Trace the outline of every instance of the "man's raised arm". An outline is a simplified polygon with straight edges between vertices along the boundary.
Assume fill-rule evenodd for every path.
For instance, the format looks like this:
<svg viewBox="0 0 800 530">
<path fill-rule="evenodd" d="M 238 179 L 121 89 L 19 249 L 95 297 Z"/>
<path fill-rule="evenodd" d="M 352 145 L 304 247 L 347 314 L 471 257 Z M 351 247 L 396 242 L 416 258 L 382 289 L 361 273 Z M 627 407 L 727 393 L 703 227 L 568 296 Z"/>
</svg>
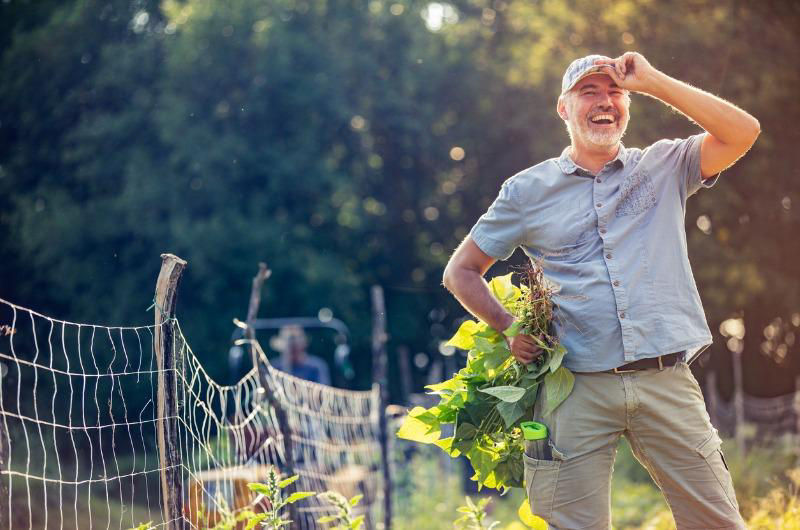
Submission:
<svg viewBox="0 0 800 530">
<path fill-rule="evenodd" d="M 730 166 L 746 153 L 754 143 L 760 133 L 760 125 L 757 119 L 734 105 L 718 97 L 675 79 L 652 67 L 642 55 L 635 52 L 628 52 L 618 58 L 610 60 L 600 59 L 595 64 L 608 64 L 614 67 L 608 69 L 611 76 L 620 87 L 652 96 L 672 106 L 697 123 L 708 133 L 703 140 L 701 151 L 701 172 L 703 179 L 713 176 Z"/>
</svg>

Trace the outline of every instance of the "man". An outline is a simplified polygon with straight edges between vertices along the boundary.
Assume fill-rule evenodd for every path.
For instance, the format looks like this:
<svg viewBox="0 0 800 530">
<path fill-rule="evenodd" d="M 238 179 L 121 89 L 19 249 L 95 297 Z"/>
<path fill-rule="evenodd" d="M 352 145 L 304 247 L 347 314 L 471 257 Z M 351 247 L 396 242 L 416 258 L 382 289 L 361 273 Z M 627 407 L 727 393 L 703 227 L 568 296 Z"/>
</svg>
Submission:
<svg viewBox="0 0 800 530">
<path fill-rule="evenodd" d="M 556 284 L 556 330 L 568 353 L 563 363 L 576 374 L 572 394 L 550 415 L 542 419 L 539 412 L 544 393 L 540 393 L 533 415 L 549 427 L 553 461 L 525 458 L 526 487 L 533 511 L 555 528 L 610 528 L 610 480 L 619 436 L 624 435 L 665 496 L 678 528 L 745 528 L 717 434 L 709 420 L 699 387 L 688 365 L 712 341 L 689 264 L 684 223 L 686 199 L 700 189 L 714 186 L 720 173 L 748 151 L 761 131 L 757 120 L 734 105 L 674 79 L 652 67 L 642 55 L 630 51 L 615 59 L 594 55 L 573 61 L 564 75 L 557 111 L 566 124 L 572 142 L 561 155 L 523 171 L 505 182 L 496 200 L 453 254 L 444 272 L 444 284 L 467 309 L 497 330 L 506 330 L 515 320 L 490 294 L 483 276 L 497 259 L 507 259 L 518 246 L 542 264 L 545 276 Z M 643 150 L 624 147 L 620 141 L 629 121 L 630 91 L 649 95 L 679 110 L 706 131 L 683 140 L 662 140 Z M 521 363 L 529 363 L 540 354 L 531 336 L 518 335 L 509 341 L 512 354 Z"/>
<path fill-rule="evenodd" d="M 327 365 L 321 358 L 306 353 L 307 339 L 302 327 L 295 325 L 288 325 L 282 327 L 277 338 L 277 348 L 281 350 L 281 355 L 271 363 L 274 367 L 302 379 L 330 386 L 331 382 Z"/>
</svg>

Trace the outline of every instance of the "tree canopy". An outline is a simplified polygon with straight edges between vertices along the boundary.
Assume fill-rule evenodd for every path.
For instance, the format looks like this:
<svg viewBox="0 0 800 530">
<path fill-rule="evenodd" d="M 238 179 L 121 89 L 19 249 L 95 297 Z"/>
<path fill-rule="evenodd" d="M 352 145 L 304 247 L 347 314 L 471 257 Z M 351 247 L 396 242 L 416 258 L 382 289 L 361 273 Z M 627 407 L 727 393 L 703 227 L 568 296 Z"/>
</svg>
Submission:
<svg viewBox="0 0 800 530">
<path fill-rule="evenodd" d="M 558 153 L 569 141 L 554 108 L 564 69 L 572 59 L 593 52 L 615 56 L 627 50 L 641 51 L 656 68 L 736 103 L 760 119 L 763 132 L 754 149 L 724 175 L 717 186 L 690 199 L 686 216 L 691 259 L 715 342 L 712 360 L 724 374 L 733 350 L 745 352 L 747 392 L 760 395 L 790 391 L 799 368 L 797 339 L 800 332 L 800 182 L 797 174 L 800 107 L 796 97 L 800 67 L 796 51 L 800 9 L 794 2 L 606 0 L 461 0 L 445 3 L 410 0 L 290 0 L 219 2 L 204 0 L 74 0 L 0 4 L 0 297 L 70 320 L 110 324 L 147 323 L 161 252 L 173 252 L 190 262 L 179 294 L 178 315 L 197 354 L 223 378 L 233 317 L 244 317 L 251 278 L 262 259 L 274 270 L 264 296 L 263 316 L 313 315 L 324 306 L 352 327 L 359 387 L 369 383 L 369 285 L 386 287 L 391 353 L 401 346 L 437 359 L 440 345 L 466 313 L 439 284 L 445 260 L 497 194 L 503 179 Z M 651 98 L 634 96 L 626 145 L 644 146 L 664 137 L 685 137 L 699 130 L 684 117 Z M 731 329 L 740 318 L 745 333 Z"/>
</svg>

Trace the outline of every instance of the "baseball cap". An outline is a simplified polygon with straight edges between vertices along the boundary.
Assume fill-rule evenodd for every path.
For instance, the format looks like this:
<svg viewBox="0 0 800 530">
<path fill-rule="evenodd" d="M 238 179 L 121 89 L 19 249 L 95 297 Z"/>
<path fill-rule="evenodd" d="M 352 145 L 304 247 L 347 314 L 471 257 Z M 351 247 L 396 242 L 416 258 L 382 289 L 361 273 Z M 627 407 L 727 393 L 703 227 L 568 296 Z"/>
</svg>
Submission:
<svg viewBox="0 0 800 530">
<path fill-rule="evenodd" d="M 594 62 L 599 59 L 611 59 L 605 56 L 595 54 L 590 55 L 574 60 L 567 68 L 562 80 L 562 87 L 561 96 L 570 90 L 582 79 L 588 76 L 602 71 L 607 68 L 612 68 L 611 65 L 595 65 Z"/>
</svg>

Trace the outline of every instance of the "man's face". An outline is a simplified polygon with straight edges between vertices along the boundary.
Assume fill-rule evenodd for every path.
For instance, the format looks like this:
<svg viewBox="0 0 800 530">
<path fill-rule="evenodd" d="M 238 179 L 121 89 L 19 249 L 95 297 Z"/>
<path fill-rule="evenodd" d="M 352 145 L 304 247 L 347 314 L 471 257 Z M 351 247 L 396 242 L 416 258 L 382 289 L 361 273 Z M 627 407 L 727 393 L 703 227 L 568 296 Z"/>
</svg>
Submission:
<svg viewBox="0 0 800 530">
<path fill-rule="evenodd" d="M 618 87 L 610 76 L 602 74 L 595 74 L 580 80 L 572 90 L 559 100 L 559 113 L 567 123 L 573 141 L 603 147 L 611 147 L 617 144 L 625 133 L 628 124 L 630 99 L 626 91 Z"/>
</svg>

